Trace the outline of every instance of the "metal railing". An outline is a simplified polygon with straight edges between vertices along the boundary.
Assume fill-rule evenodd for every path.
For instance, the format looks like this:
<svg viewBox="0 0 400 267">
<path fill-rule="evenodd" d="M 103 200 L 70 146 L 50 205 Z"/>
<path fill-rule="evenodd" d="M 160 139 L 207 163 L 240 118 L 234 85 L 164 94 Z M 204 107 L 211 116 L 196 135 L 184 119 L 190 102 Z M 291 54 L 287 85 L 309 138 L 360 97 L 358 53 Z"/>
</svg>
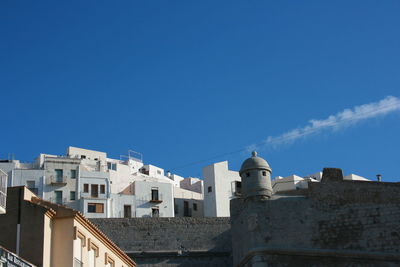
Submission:
<svg viewBox="0 0 400 267">
<path fill-rule="evenodd" d="M 47 184 L 66 184 L 67 182 L 67 176 L 63 176 L 59 177 L 59 176 L 50 175 L 47 180 Z"/>
<path fill-rule="evenodd" d="M 74 267 L 83 267 L 83 265 L 82 261 L 78 260 L 79 259 L 74 258 Z"/>
</svg>

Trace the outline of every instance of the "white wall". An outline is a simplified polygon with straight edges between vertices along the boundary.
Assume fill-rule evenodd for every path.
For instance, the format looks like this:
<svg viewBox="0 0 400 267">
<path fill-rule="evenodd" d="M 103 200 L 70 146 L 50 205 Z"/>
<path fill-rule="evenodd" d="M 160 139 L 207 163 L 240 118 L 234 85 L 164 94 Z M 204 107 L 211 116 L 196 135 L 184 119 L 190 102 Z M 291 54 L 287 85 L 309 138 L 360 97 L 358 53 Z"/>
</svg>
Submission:
<svg viewBox="0 0 400 267">
<path fill-rule="evenodd" d="M 232 182 L 237 181 L 241 181 L 241 179 L 238 172 L 229 170 L 227 161 L 216 163 L 210 165 L 203 168 L 204 186 L 204 216 L 209 217 L 230 217 L 230 201 L 234 196 L 232 190 Z M 209 187 L 211 187 L 211 192 L 209 192 Z"/>
<path fill-rule="evenodd" d="M 185 215 L 184 212 L 184 202 L 186 201 L 188 204 L 189 210 L 188 210 L 190 217 L 204 217 L 203 200 L 203 195 L 200 193 L 176 187 L 174 187 L 174 201 L 175 205 L 174 207 L 175 213 L 175 217 L 182 217 Z M 194 204 L 198 206 L 196 211 L 195 208 Z"/>
<path fill-rule="evenodd" d="M 169 183 L 164 183 L 145 181 L 135 181 L 134 184 L 136 200 L 136 217 L 151 217 L 152 212 L 152 208 L 158 208 L 160 213 L 160 217 L 174 217 L 174 208 L 173 189 L 173 185 Z M 159 199 L 163 201 L 160 203 L 154 203 L 150 202 L 151 198 L 151 192 L 152 188 L 158 188 L 159 194 Z"/>
</svg>

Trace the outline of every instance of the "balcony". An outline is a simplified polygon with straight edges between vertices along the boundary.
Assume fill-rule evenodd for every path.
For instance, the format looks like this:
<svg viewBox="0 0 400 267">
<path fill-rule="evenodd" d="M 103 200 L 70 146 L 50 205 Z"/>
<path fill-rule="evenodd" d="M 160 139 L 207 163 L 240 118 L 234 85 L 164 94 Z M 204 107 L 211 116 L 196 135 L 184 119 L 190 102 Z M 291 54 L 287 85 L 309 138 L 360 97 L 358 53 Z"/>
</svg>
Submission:
<svg viewBox="0 0 400 267">
<path fill-rule="evenodd" d="M 68 199 L 67 198 L 51 197 L 47 200 L 49 201 L 56 204 L 62 205 L 66 205 L 68 201 Z"/>
<path fill-rule="evenodd" d="M 149 202 L 152 203 L 162 203 L 162 194 L 160 194 L 159 195 L 158 190 L 152 190 L 152 193 L 151 193 Z"/>
<path fill-rule="evenodd" d="M 74 259 L 74 265 L 72 266 L 77 267 L 82 267 L 83 265 L 83 263 L 79 260 L 75 258 Z"/>
<path fill-rule="evenodd" d="M 47 183 L 53 185 L 66 185 L 67 183 L 67 176 L 58 176 L 52 175 L 47 179 Z"/>
</svg>

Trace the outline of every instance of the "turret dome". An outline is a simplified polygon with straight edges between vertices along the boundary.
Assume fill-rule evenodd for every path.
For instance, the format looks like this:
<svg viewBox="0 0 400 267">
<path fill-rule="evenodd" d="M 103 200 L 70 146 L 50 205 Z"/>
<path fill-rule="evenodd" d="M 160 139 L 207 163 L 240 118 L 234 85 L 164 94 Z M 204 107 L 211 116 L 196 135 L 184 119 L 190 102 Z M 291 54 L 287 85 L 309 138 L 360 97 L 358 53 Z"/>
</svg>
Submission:
<svg viewBox="0 0 400 267">
<path fill-rule="evenodd" d="M 245 160 L 242 164 L 239 172 L 240 174 L 246 171 L 256 169 L 262 169 L 267 170 L 271 173 L 271 169 L 267 161 L 262 158 L 257 156 L 257 152 L 255 151 L 253 151 L 251 157 Z"/>
</svg>

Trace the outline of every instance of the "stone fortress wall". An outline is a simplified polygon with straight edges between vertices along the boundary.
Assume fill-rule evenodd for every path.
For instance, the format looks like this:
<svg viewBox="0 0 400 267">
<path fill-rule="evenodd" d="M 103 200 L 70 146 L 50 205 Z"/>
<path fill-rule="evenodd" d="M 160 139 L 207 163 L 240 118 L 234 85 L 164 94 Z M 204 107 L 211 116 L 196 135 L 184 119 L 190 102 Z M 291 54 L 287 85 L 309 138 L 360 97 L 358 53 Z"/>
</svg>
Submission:
<svg viewBox="0 0 400 267">
<path fill-rule="evenodd" d="M 345 181 L 335 177 L 320 183 L 309 183 L 309 189 L 294 196 L 274 196 L 270 199 L 236 199 L 231 201 L 231 212 L 234 266 L 241 266 L 290 266 L 400 266 L 400 183 L 367 182 L 359 181 Z"/>
<path fill-rule="evenodd" d="M 140 266 L 232 266 L 230 225 L 229 218 L 204 218 L 175 217 L 171 218 L 127 218 L 105 219 L 90 219 L 95 224 L 115 243 L 131 257 Z"/>
</svg>

